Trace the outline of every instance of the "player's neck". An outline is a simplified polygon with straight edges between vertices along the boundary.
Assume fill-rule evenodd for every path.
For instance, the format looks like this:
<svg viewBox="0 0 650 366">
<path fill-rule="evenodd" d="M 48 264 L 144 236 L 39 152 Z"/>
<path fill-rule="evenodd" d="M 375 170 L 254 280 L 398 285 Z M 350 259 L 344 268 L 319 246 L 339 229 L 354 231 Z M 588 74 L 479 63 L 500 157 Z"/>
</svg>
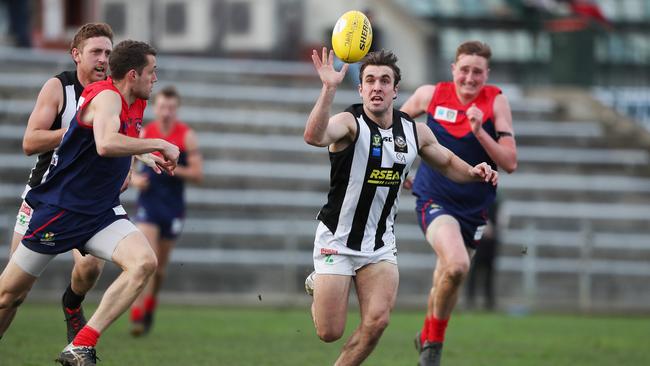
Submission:
<svg viewBox="0 0 650 366">
<path fill-rule="evenodd" d="M 381 113 L 374 113 L 370 111 L 364 106 L 364 111 L 367 116 L 371 118 L 373 122 L 383 129 L 388 129 L 392 126 L 393 122 L 393 108 L 388 108 L 385 112 Z"/>
<path fill-rule="evenodd" d="M 458 91 L 456 91 L 456 95 L 458 99 L 461 103 L 462 105 L 466 105 L 473 101 L 479 95 L 475 94 L 470 94 L 462 93 Z"/>
<path fill-rule="evenodd" d="M 118 90 L 122 96 L 129 106 L 135 102 L 136 98 L 134 94 L 131 91 L 130 84 L 129 86 L 125 79 L 121 80 L 118 81 L 114 80 L 113 79 L 113 84 Z"/>
</svg>

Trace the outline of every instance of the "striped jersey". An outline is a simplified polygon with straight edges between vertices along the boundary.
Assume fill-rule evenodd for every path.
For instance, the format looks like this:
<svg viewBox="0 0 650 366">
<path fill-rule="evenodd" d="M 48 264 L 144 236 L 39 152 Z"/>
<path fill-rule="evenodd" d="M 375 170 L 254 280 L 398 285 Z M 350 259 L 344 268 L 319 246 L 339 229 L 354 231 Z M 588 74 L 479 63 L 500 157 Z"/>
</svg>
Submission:
<svg viewBox="0 0 650 366">
<path fill-rule="evenodd" d="M 146 100 L 138 99 L 129 106 L 110 78 L 105 81 L 98 81 L 87 86 L 81 96 L 81 105 L 76 116 L 72 121 L 60 145 L 52 158 L 46 180 L 27 192 L 26 200 L 34 207 L 34 201 L 45 203 L 78 213 L 89 215 L 99 214 L 109 209 L 119 205 L 120 189 L 130 169 L 132 156 L 103 157 L 98 154 L 93 132 L 93 125 L 88 125 L 81 121 L 81 115 L 93 98 L 106 89 L 120 94 L 122 102 L 119 133 L 137 138 L 142 124 L 143 113 L 146 106 Z"/>
<path fill-rule="evenodd" d="M 484 86 L 474 100 L 464 105 L 458 99 L 453 82 L 442 82 L 437 84 L 431 101 L 427 109 L 427 123 L 440 143 L 469 164 L 473 166 L 482 162 L 487 162 L 493 170 L 497 170 L 497 165 L 490 157 L 472 132 L 471 125 L 465 113 L 473 103 L 483 112 L 483 129 L 496 141 L 493 106 L 495 98 L 502 92 L 499 88 L 489 85 Z M 413 192 L 420 200 L 429 200 L 460 216 L 483 224 L 489 208 L 496 198 L 496 186 L 482 182 L 473 182 L 464 184 L 456 183 L 423 162 L 418 169 L 413 185 Z"/>
<path fill-rule="evenodd" d="M 61 82 L 63 90 L 63 104 L 61 110 L 57 115 L 49 130 L 57 130 L 61 128 L 68 128 L 72 119 L 75 115 L 78 107 L 78 101 L 84 88 L 78 80 L 76 71 L 65 71 L 55 76 Z M 27 185 L 32 188 L 37 185 L 43 182 L 46 178 L 45 174 L 49 167 L 54 151 L 52 150 L 38 155 L 35 166 L 31 170 Z"/>
<path fill-rule="evenodd" d="M 335 240 L 351 249 L 364 252 L 373 252 L 386 245 L 395 244 L 394 226 L 401 187 L 419 150 L 415 122 L 405 114 L 397 110 L 393 110 L 393 125 L 387 129 L 382 129 L 364 113 L 362 104 L 355 104 L 346 109 L 356 119 L 357 133 L 353 143 L 344 150 L 329 153 L 331 166 L 329 195 L 327 203 L 321 208 L 318 218 L 333 233 Z"/>
</svg>

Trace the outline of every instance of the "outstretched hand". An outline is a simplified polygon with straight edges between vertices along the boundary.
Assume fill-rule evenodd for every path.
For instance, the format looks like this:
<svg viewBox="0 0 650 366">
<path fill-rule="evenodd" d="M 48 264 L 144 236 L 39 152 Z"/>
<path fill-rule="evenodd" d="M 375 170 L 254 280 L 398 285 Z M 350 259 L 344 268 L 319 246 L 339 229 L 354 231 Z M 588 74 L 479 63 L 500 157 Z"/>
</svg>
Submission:
<svg viewBox="0 0 650 366">
<path fill-rule="evenodd" d="M 342 83 L 349 66 L 346 62 L 340 71 L 336 71 L 333 66 L 334 62 L 334 54 L 332 49 L 328 51 L 326 47 L 322 47 L 322 55 L 320 58 L 317 51 L 313 49 L 312 58 L 313 62 L 316 69 L 324 86 L 335 87 Z"/>
<path fill-rule="evenodd" d="M 470 173 L 475 177 L 479 178 L 485 182 L 491 182 L 496 187 L 498 180 L 498 172 L 492 169 L 490 165 L 484 162 L 483 162 L 475 166 L 470 169 Z"/>
</svg>

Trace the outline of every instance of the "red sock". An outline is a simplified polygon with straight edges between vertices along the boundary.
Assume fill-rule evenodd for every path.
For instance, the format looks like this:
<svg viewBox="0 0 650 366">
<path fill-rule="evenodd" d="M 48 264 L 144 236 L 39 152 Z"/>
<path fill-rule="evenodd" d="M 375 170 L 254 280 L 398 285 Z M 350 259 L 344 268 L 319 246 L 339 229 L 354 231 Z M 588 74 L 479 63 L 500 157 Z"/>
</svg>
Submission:
<svg viewBox="0 0 650 366">
<path fill-rule="evenodd" d="M 426 317 L 424 323 L 423 327 L 421 331 L 420 338 L 420 343 L 422 344 L 428 339 L 431 327 L 430 326 L 430 317 Z"/>
<path fill-rule="evenodd" d="M 437 319 L 434 315 L 430 319 L 430 329 L 427 340 L 431 342 L 438 342 L 442 343 L 444 340 L 445 334 L 449 319 Z"/>
<path fill-rule="evenodd" d="M 146 296 L 144 300 L 144 305 L 143 303 L 144 311 L 150 313 L 154 311 L 156 307 L 157 303 L 156 298 L 152 296 Z"/>
<path fill-rule="evenodd" d="M 86 324 L 79 332 L 74 339 L 72 343 L 75 346 L 82 346 L 95 347 L 100 336 L 99 332 L 87 325 Z"/>
<path fill-rule="evenodd" d="M 142 320 L 143 316 L 143 312 L 142 308 L 138 307 L 132 307 L 131 310 L 130 319 L 133 323 L 134 322 Z"/>
</svg>

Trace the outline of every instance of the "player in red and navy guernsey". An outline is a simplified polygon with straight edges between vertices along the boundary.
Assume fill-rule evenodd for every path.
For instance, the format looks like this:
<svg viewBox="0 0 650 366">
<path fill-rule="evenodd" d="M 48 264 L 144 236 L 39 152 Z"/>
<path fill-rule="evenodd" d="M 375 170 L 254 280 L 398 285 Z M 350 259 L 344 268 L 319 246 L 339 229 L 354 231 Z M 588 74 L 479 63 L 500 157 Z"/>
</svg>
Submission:
<svg viewBox="0 0 650 366">
<path fill-rule="evenodd" d="M 495 200 L 496 186 L 475 183 L 457 184 L 422 162 L 412 185 L 413 194 L 417 197 L 416 210 L 419 222 L 427 240 L 437 255 L 432 287 L 429 294 L 427 314 L 423 328 L 416 337 L 416 347 L 420 353 L 419 365 L 440 365 L 442 346 L 448 321 L 457 301 L 460 287 L 469 270 L 471 257 L 486 224 L 488 210 Z M 516 145 L 513 132 L 511 110 L 507 99 L 497 87 L 485 84 L 488 77 L 491 51 L 488 45 L 474 40 L 462 44 L 458 47 L 455 61 L 452 65 L 453 81 L 422 86 L 406 101 L 401 110 L 414 118 L 426 113 L 427 123 L 440 143 L 471 165 L 485 161 L 495 170 L 500 168 L 511 174 L 516 169 L 517 163 Z"/>
<path fill-rule="evenodd" d="M 0 310 L 18 306 L 47 265 L 56 255 L 76 248 L 83 253 L 114 262 L 123 269 L 122 273 L 107 289 L 96 311 L 56 360 L 63 365 L 96 365 L 95 346 L 101 333 L 128 308 L 155 270 L 156 257 L 143 234 L 130 222 L 118 198 L 127 183 L 134 155 L 160 172 L 173 173 L 179 153 L 177 147 L 161 139 L 138 139 L 143 112 L 155 81 L 155 50 L 145 42 L 123 41 L 115 47 L 109 61 L 112 78 L 88 85 L 80 97 L 80 106 L 51 161 L 46 180 L 29 191 L 25 199 L 34 210 L 27 232 L 0 277 Z M 0 332 L 9 327 L 10 319 L 4 318 L 5 311 L 0 311 Z M 162 158 L 150 153 L 160 151 Z"/>
<path fill-rule="evenodd" d="M 169 86 L 162 89 L 156 94 L 153 107 L 156 120 L 148 124 L 140 135 L 144 138 L 161 138 L 179 147 L 180 153 L 178 163 L 174 176 L 156 174 L 150 167 L 143 166 L 141 171 L 132 175 L 131 184 L 139 190 L 137 215 L 135 219 L 138 228 L 146 236 L 155 252 L 158 260 L 158 266 L 155 274 L 145 289 L 131 307 L 132 335 L 139 336 L 149 332 L 153 322 L 153 317 L 157 302 L 157 296 L 163 280 L 170 254 L 182 229 L 185 215 L 185 182 L 200 184 L 203 178 L 202 157 L 199 150 L 196 134 L 189 126 L 177 119 L 177 112 L 180 102 L 180 96 L 174 87 Z"/>
</svg>

